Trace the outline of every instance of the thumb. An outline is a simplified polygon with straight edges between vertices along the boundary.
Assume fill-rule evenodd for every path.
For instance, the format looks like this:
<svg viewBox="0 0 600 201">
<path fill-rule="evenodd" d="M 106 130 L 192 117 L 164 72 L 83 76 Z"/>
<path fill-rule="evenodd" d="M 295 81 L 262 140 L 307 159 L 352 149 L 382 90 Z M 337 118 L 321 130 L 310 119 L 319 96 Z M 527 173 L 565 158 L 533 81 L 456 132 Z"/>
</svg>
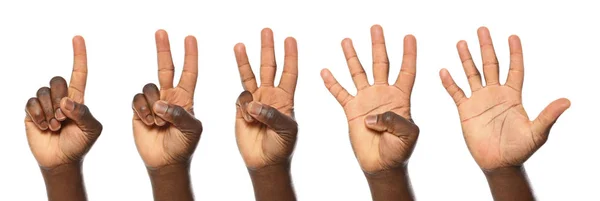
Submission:
<svg viewBox="0 0 600 201">
<path fill-rule="evenodd" d="M 298 126 L 296 121 L 291 117 L 280 112 L 276 109 L 268 105 L 267 105 L 254 101 L 249 103 L 247 108 L 248 112 L 253 118 L 267 126 L 272 129 L 278 134 L 284 137 L 289 138 L 295 137 L 298 131 Z"/>
<path fill-rule="evenodd" d="M 375 130 L 381 132 L 388 132 L 399 137 L 402 136 L 417 136 L 419 133 L 419 128 L 415 124 L 403 117 L 391 111 L 386 112 L 381 114 L 374 115 L 370 115 L 365 118 L 365 124 L 367 128 Z"/>
<path fill-rule="evenodd" d="M 570 102 L 567 98 L 562 98 L 554 101 L 547 106 L 538 116 L 533 122 L 532 127 L 532 131 L 537 134 L 542 134 L 546 135 L 550 133 L 549 132 L 552 126 L 563 112 L 570 107 Z"/>
<path fill-rule="evenodd" d="M 170 104 L 164 101 L 158 101 L 153 104 L 153 109 L 156 115 L 175 126 L 175 127 L 179 129 L 182 133 L 190 135 L 195 135 L 199 136 L 202 132 L 203 128 L 202 123 L 198 120 L 190 113 L 180 106 L 176 105 Z"/>
<path fill-rule="evenodd" d="M 103 128 L 101 123 L 93 117 L 87 106 L 81 104 L 74 101 L 71 98 L 65 97 L 61 99 L 60 108 L 62 112 L 66 117 L 74 122 L 84 133 L 89 134 L 96 137 L 99 136 Z"/>
</svg>

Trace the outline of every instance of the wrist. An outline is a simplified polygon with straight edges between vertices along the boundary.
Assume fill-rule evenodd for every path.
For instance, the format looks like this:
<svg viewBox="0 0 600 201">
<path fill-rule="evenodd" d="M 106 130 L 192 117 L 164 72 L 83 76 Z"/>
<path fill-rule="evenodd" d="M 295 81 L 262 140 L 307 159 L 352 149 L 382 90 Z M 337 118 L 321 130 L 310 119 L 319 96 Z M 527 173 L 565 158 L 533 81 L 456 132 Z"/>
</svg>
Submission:
<svg viewBox="0 0 600 201">
<path fill-rule="evenodd" d="M 375 172 L 369 172 L 363 171 L 364 174 L 367 180 L 377 180 L 388 179 L 391 177 L 396 177 L 404 175 L 408 175 L 407 163 L 393 168 L 382 170 Z"/>
<path fill-rule="evenodd" d="M 290 171 L 291 163 L 282 163 L 267 166 L 257 169 L 248 169 L 250 175 L 254 190 L 255 194 L 255 199 L 258 201 L 274 201 L 278 200 L 295 201 L 296 199 L 291 176 Z"/>
<path fill-rule="evenodd" d="M 52 168 L 40 167 L 46 186 L 47 193 L 49 201 L 56 200 L 86 200 L 86 195 L 82 172 L 82 162 L 80 161 L 76 163 L 63 164 Z"/>
<path fill-rule="evenodd" d="M 76 162 L 61 164 L 54 167 L 48 167 L 40 166 L 40 169 L 44 177 L 58 177 L 71 174 L 75 174 L 76 173 L 81 174 L 82 165 L 83 161 L 76 161 Z"/>
<path fill-rule="evenodd" d="M 291 177 L 290 173 L 291 163 L 289 162 L 284 162 L 286 163 L 282 163 L 264 166 L 264 167 L 254 169 L 252 168 L 248 168 L 248 171 L 252 179 L 267 179 L 271 177 L 278 177 L 280 176 Z"/>
<path fill-rule="evenodd" d="M 371 192 L 372 198 L 374 201 L 387 200 L 414 200 L 414 197 L 408 173 L 407 165 L 404 165 L 393 168 L 372 173 L 368 172 L 364 172 L 366 178 Z"/>
<path fill-rule="evenodd" d="M 190 167 L 190 163 L 181 163 L 177 164 L 172 164 L 156 168 L 147 167 L 148 172 L 153 190 L 154 200 L 158 201 L 167 200 L 193 200 L 193 192 L 191 186 L 191 181 L 189 171 Z"/>
<path fill-rule="evenodd" d="M 513 166 L 501 167 L 490 169 L 482 169 L 483 172 L 486 177 L 486 178 L 491 179 L 498 178 L 513 177 L 518 176 L 520 177 L 526 174 L 525 171 L 524 167 L 521 165 L 517 165 L 519 166 Z"/>
<path fill-rule="evenodd" d="M 177 164 L 172 164 L 166 165 L 159 167 L 146 167 L 150 177 L 163 177 L 172 175 L 177 174 L 185 173 L 189 173 L 190 165 L 191 167 L 190 163 L 175 163 Z"/>
<path fill-rule="evenodd" d="M 484 173 L 488 182 L 493 198 L 500 201 L 506 200 L 517 201 L 528 201 L 535 200 L 531 187 L 528 180 L 526 172 L 523 166 L 510 166 L 506 167 L 495 168 L 488 170 L 484 170 Z"/>
</svg>

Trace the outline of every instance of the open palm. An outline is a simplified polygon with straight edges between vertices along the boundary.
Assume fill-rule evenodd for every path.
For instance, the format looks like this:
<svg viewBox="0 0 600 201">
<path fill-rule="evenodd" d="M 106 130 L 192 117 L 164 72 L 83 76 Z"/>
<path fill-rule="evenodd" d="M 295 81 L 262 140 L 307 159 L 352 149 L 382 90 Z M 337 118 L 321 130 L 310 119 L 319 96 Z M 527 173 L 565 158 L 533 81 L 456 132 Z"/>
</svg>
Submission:
<svg viewBox="0 0 600 201">
<path fill-rule="evenodd" d="M 160 29 L 156 34 L 156 42 L 158 53 L 160 91 L 155 84 L 147 84 L 143 89 L 143 93 L 138 94 L 134 97 L 133 104 L 134 111 L 133 124 L 134 136 L 139 153 L 147 166 L 155 168 L 171 164 L 189 162 L 198 143 L 202 129 L 200 122 L 193 117 L 193 100 L 198 68 L 197 57 L 197 43 L 194 37 L 188 36 L 185 41 L 185 60 L 184 69 L 179 83 L 175 88 L 173 84 L 174 70 L 167 33 Z M 166 116 L 157 113 L 158 104 L 167 105 Z M 180 122 L 186 120 L 190 122 Z"/>
<path fill-rule="evenodd" d="M 246 91 L 239 97 L 236 119 L 236 138 L 238 146 L 247 167 L 255 169 L 279 163 L 287 162 L 291 156 L 296 142 L 297 126 L 293 119 L 294 93 L 297 81 L 297 73 L 298 75 L 297 47 L 295 39 L 290 37 L 285 40 L 285 58 L 284 67 L 281 80 L 279 86 L 274 86 L 274 82 L 276 71 L 273 32 L 267 28 L 262 30 L 261 37 L 262 48 L 261 55 L 260 80 L 261 84 L 258 88 L 256 80 L 249 63 L 244 44 L 237 44 L 234 49 L 243 86 Z M 267 123 L 255 120 L 246 110 L 250 102 L 254 102 L 262 105 L 271 107 L 287 117 L 287 122 L 281 121 L 273 123 L 284 123 L 280 132 Z"/>
<path fill-rule="evenodd" d="M 467 98 L 462 90 L 456 84 L 446 69 L 440 70 L 440 76 L 443 84 L 457 105 L 464 135 L 468 148 L 476 161 L 482 169 L 492 169 L 496 168 L 521 165 L 546 142 L 550 129 L 559 116 L 571 105 L 567 99 L 558 99 L 546 107 L 535 120 L 531 121 L 524 109 L 521 97 L 524 73 L 522 50 L 520 39 L 516 36 L 510 36 L 509 41 L 511 62 L 508 78 L 504 85 L 499 84 L 499 67 L 488 28 L 483 27 L 478 30 L 478 34 L 481 51 L 486 87 L 482 85 L 480 74 L 473 61 L 466 42 L 460 41 L 457 45 L 458 52 L 470 85 L 472 93 L 471 97 Z"/>
<path fill-rule="evenodd" d="M 50 87 L 43 87 L 38 90 L 36 98 L 31 98 L 28 102 L 26 107 L 27 115 L 25 122 L 27 137 L 32 152 L 41 167 L 52 168 L 64 164 L 71 163 L 75 163 L 82 160 L 84 156 L 99 136 L 103 126 L 95 119 L 91 115 L 87 107 L 83 105 L 84 99 L 84 94 L 87 77 L 87 64 L 85 43 L 82 37 L 77 36 L 73 38 L 74 61 L 73 74 L 68 88 L 65 80 L 61 77 L 53 77 L 50 82 Z"/>
<path fill-rule="evenodd" d="M 395 84 L 389 86 L 388 81 L 389 65 L 382 28 L 376 25 L 371 28 L 373 51 L 373 63 L 374 85 L 369 84 L 364 70 L 359 61 L 350 39 L 343 39 L 342 45 L 349 69 L 358 91 L 355 97 L 351 95 L 338 83 L 329 70 L 324 69 L 321 74 L 327 88 L 343 107 L 348 121 L 351 142 L 356 156 L 363 170 L 367 172 L 375 172 L 389 169 L 405 164 L 408 160 L 416 143 L 418 132 L 418 127 L 412 123 L 410 112 L 410 97 L 415 78 L 416 68 L 416 39 L 410 35 L 405 37 L 404 44 L 404 56 L 401 71 Z M 385 122 L 385 118 L 395 118 L 394 115 L 400 115 L 404 120 L 404 125 L 400 126 L 400 130 L 390 128 L 382 130 L 368 127 L 368 116 L 384 114 L 380 116 Z M 390 112 L 391 116 L 387 117 L 386 112 Z"/>
</svg>

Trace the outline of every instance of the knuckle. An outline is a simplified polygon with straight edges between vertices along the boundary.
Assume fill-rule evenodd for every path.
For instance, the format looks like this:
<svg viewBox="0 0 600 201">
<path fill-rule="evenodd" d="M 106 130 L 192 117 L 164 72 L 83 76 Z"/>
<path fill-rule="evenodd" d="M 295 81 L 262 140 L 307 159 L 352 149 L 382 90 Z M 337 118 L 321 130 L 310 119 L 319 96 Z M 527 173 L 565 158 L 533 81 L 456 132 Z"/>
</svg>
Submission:
<svg viewBox="0 0 600 201">
<path fill-rule="evenodd" d="M 180 119 L 181 118 L 185 115 L 186 115 L 187 111 L 185 111 L 182 107 L 176 106 L 174 107 L 172 107 L 170 114 L 172 117 L 172 118 L 176 119 Z"/>
<path fill-rule="evenodd" d="M 137 93 L 139 94 L 134 95 L 132 102 L 134 105 L 135 107 L 135 103 L 141 101 L 145 99 L 144 95 L 141 93 Z"/>
<path fill-rule="evenodd" d="M 396 116 L 396 114 L 390 111 L 386 111 L 388 112 L 383 113 L 381 117 L 383 123 L 386 124 L 390 124 L 394 123 Z"/>
<path fill-rule="evenodd" d="M 143 91 L 144 93 L 158 91 L 158 87 L 153 83 L 149 83 L 147 84 L 143 87 Z"/>
<path fill-rule="evenodd" d="M 28 108 L 33 107 L 38 104 L 37 102 L 37 98 L 33 97 L 31 98 L 27 101 L 26 106 Z"/>
<path fill-rule="evenodd" d="M 38 89 L 37 93 L 36 93 L 38 97 L 41 96 L 50 95 L 50 88 L 46 87 L 42 87 Z"/>
<path fill-rule="evenodd" d="M 82 117 L 85 116 L 89 115 L 89 110 L 87 106 L 80 104 L 76 104 L 76 110 L 74 110 L 78 112 L 78 116 Z"/>
<path fill-rule="evenodd" d="M 50 81 L 51 86 L 53 84 L 60 84 L 65 83 L 66 85 L 66 81 L 63 77 L 59 76 L 54 76 L 56 77 L 53 77 Z"/>
<path fill-rule="evenodd" d="M 268 108 L 264 108 L 264 113 L 263 117 L 268 121 L 275 121 L 277 117 L 277 112 L 274 108 L 270 107 L 266 107 Z"/>
</svg>

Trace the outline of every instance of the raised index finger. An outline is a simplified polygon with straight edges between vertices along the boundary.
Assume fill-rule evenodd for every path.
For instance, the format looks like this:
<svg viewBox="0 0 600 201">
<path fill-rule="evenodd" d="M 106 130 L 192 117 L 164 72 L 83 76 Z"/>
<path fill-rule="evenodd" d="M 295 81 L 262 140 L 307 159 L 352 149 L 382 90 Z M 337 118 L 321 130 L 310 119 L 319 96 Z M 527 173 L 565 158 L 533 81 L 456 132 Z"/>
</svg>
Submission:
<svg viewBox="0 0 600 201">
<path fill-rule="evenodd" d="M 194 36 L 187 36 L 185 40 L 185 52 L 184 65 L 181 77 L 178 86 L 179 87 L 193 94 L 195 89 L 197 80 L 198 72 L 198 52 L 197 41 Z"/>
<path fill-rule="evenodd" d="M 73 43 L 74 59 L 72 75 L 70 81 L 68 93 L 68 96 L 75 101 L 79 103 L 83 103 L 84 99 L 84 94 L 86 85 L 87 77 L 87 59 L 86 46 L 83 37 L 79 36 L 74 36 L 72 43 Z"/>
<path fill-rule="evenodd" d="M 159 84 L 161 89 L 168 89 L 173 87 L 174 67 L 171 53 L 169 40 L 167 32 L 164 30 L 158 30 L 155 34 L 155 38 L 157 51 L 158 69 Z"/>
</svg>

